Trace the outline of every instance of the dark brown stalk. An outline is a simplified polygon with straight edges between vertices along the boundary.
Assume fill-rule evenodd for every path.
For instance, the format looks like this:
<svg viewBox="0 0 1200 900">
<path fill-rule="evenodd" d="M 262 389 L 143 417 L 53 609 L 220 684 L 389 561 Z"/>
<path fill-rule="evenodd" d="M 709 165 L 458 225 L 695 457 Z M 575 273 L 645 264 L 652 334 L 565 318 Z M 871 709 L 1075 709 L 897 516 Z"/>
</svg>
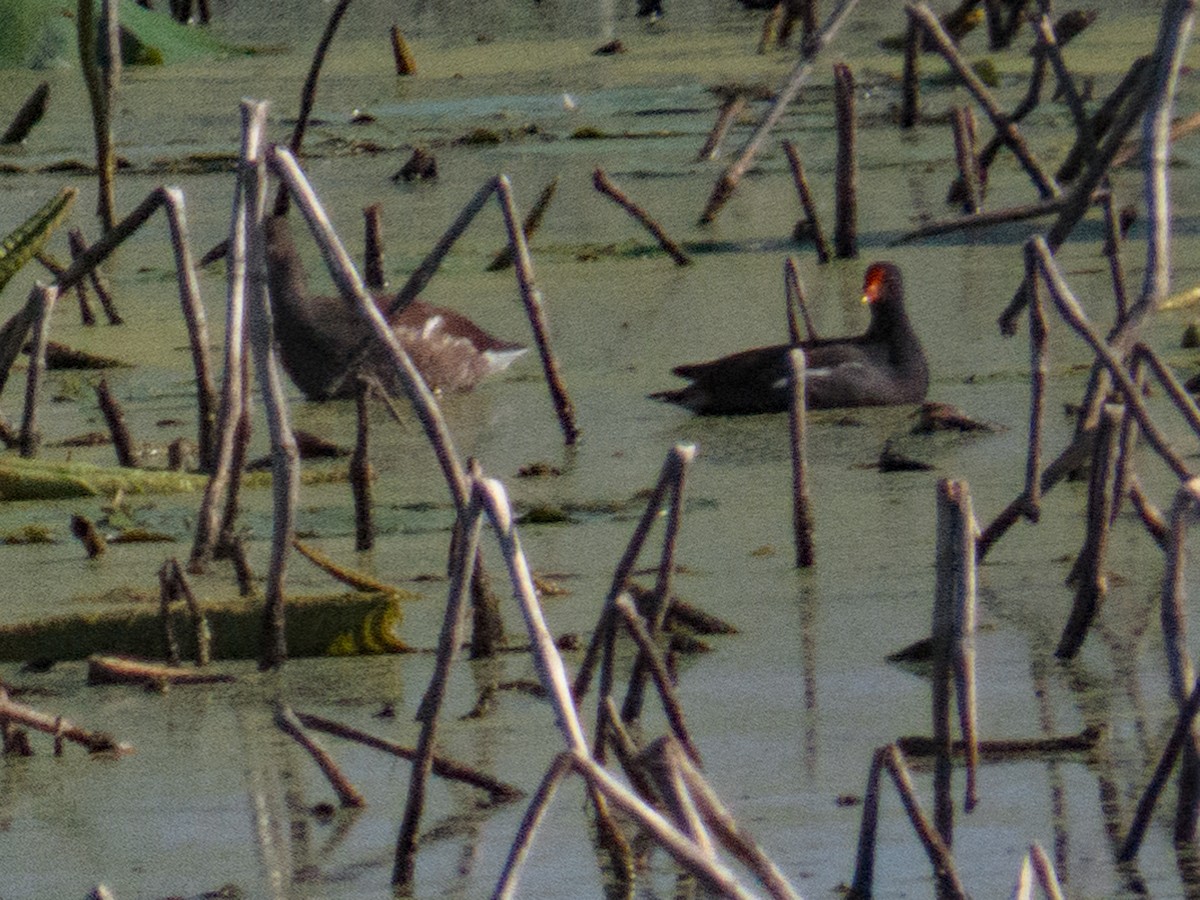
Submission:
<svg viewBox="0 0 1200 900">
<path fill-rule="evenodd" d="M 175 597 L 175 586 L 170 561 L 163 564 L 158 573 L 160 589 L 159 604 L 160 618 L 163 646 L 163 656 L 168 666 L 176 667 L 180 665 L 181 655 L 173 627 L 170 606 Z"/>
<path fill-rule="evenodd" d="M 892 241 L 890 246 L 898 246 L 927 237 L 937 236 L 967 229 L 988 227 L 993 225 L 1019 221 L 1060 213 L 1068 207 L 1069 198 L 1059 197 L 1030 204 L 1025 204 L 998 210 L 985 211 L 970 215 L 957 216 L 951 219 L 932 221 L 911 230 Z"/>
<path fill-rule="evenodd" d="M 41 441 L 37 423 L 38 407 L 41 385 L 46 366 L 46 347 L 49 337 L 52 310 L 58 295 L 58 289 L 37 284 L 30 295 L 35 317 L 32 326 L 33 335 L 27 374 L 24 411 L 18 440 L 20 456 L 24 458 L 36 457 Z"/>
<path fill-rule="evenodd" d="M 313 759 L 330 784 L 338 798 L 340 806 L 344 808 L 361 808 L 366 806 L 366 800 L 340 769 L 336 762 L 320 744 L 304 731 L 303 726 L 289 707 L 280 703 L 275 709 L 274 722 L 279 729 L 294 739 Z"/>
<path fill-rule="evenodd" d="M 521 230 L 526 242 L 530 240 L 540 227 L 546 211 L 557 190 L 559 179 L 556 175 L 544 187 L 535 203 L 522 221 Z M 496 253 L 485 271 L 500 271 L 513 265 L 513 258 L 514 252 L 511 244 L 507 244 Z"/>
<path fill-rule="evenodd" d="M 75 288 L 80 310 L 81 323 L 86 327 L 94 326 L 96 320 L 90 304 L 87 285 L 82 281 L 76 284 Z M 71 228 L 68 232 L 68 243 L 72 257 L 77 258 L 83 251 L 86 245 L 81 231 L 76 228 Z M 59 266 L 55 266 L 52 271 L 56 277 L 60 276 L 65 270 Z"/>
<path fill-rule="evenodd" d="M 415 872 L 415 860 L 420 819 L 423 813 L 427 783 L 431 772 L 438 718 L 446 693 L 451 666 L 462 642 L 463 614 L 471 578 L 471 564 L 478 554 L 480 532 L 483 518 L 481 507 L 473 504 L 460 509 L 456 528 L 459 536 L 450 565 L 450 586 L 434 670 L 415 717 L 422 724 L 410 779 L 403 820 L 397 839 L 392 877 L 393 888 L 410 888 Z"/>
<path fill-rule="evenodd" d="M 516 277 L 524 308 L 532 329 L 547 384 L 566 446 L 574 446 L 581 434 L 576 422 L 574 406 L 567 392 L 558 361 L 549 342 L 549 333 L 541 300 L 541 291 L 536 287 L 529 250 L 519 224 L 511 186 L 507 176 L 501 175 L 496 180 L 496 187 L 513 255 Z"/>
<path fill-rule="evenodd" d="M 593 174 L 593 184 L 596 190 L 606 195 L 620 206 L 652 235 L 661 247 L 674 261 L 679 266 L 691 265 L 691 259 L 665 232 L 661 225 L 610 180 L 603 169 L 597 168 Z"/>
<path fill-rule="evenodd" d="M 1076 594 L 1072 610 L 1055 652 L 1059 659 L 1072 659 L 1076 655 L 1107 592 L 1107 580 L 1104 569 L 1113 499 L 1112 491 L 1116 460 L 1116 443 L 1121 430 L 1121 413 L 1110 405 L 1105 407 L 1100 420 L 1095 452 L 1090 466 L 1085 541 L 1072 572 L 1076 585 Z"/>
<path fill-rule="evenodd" d="M 79 0 L 76 11 L 77 40 L 81 66 L 91 106 L 93 131 L 96 150 L 98 183 L 97 214 L 106 233 L 116 224 L 114 190 L 116 163 L 111 124 L 114 88 L 120 65 L 116 17 L 116 3 L 106 2 L 102 4 L 102 32 L 98 27 L 93 0 Z"/>
<path fill-rule="evenodd" d="M 125 467 L 137 468 L 140 464 L 121 406 L 109 387 L 105 378 L 101 378 L 95 389 L 99 407 L 111 435 L 118 465 Z"/>
<path fill-rule="evenodd" d="M 789 352 L 790 379 L 792 394 L 789 417 L 793 483 L 793 522 L 795 557 L 796 568 L 809 568 L 815 564 L 811 504 L 807 489 L 806 430 L 806 363 L 804 351 L 797 348 Z"/>
<path fill-rule="evenodd" d="M 365 233 L 364 254 L 364 281 L 368 290 L 381 291 L 386 287 L 386 278 L 384 273 L 381 204 L 376 203 L 363 208 Z"/>
<path fill-rule="evenodd" d="M 743 146 L 737 158 L 724 170 L 714 186 L 700 218 L 701 225 L 711 223 L 730 198 L 765 143 L 768 136 L 811 75 L 816 56 L 831 41 L 856 5 L 857 0 L 841 0 L 819 32 L 803 46 L 800 60 L 793 69 L 787 81 L 777 94 L 774 102 L 751 136 Z"/>
<path fill-rule="evenodd" d="M 517 829 L 514 842 L 510 849 L 498 883 L 492 895 L 495 900 L 512 900 L 516 895 L 518 879 L 537 831 L 561 782 L 572 772 L 572 755 L 564 751 L 556 755 L 534 794 Z"/>
<path fill-rule="evenodd" d="M 1030 402 L 1028 452 L 1024 495 L 1026 502 L 1025 516 L 1032 522 L 1037 522 L 1040 516 L 1040 509 L 1042 488 L 1040 479 L 1045 393 L 1048 371 L 1047 347 L 1048 331 L 1037 279 L 1036 262 L 1031 247 L 1026 246 L 1025 252 L 1026 276 L 1028 280 L 1028 294 L 1031 298 L 1029 322 L 1030 354 Z"/>
<path fill-rule="evenodd" d="M 978 156 L 976 152 L 976 125 L 973 111 L 968 107 L 954 107 L 952 120 L 957 164 L 960 172 L 960 182 L 963 187 L 962 208 L 964 213 L 975 214 L 979 212 L 981 203 L 981 181 L 979 175 Z"/>
<path fill-rule="evenodd" d="M 107 544 L 103 536 L 88 517 L 78 514 L 73 514 L 70 521 L 70 526 L 72 533 L 82 544 L 89 559 L 94 559 L 105 553 L 107 549 Z"/>
<path fill-rule="evenodd" d="M 940 896 L 957 900 L 966 900 L 967 894 L 959 879 L 949 848 L 943 843 L 925 815 L 917 798 L 905 760 L 896 746 L 892 744 L 884 748 L 883 763 L 893 781 L 909 819 L 932 864 Z"/>
<path fill-rule="evenodd" d="M 1060 46 L 1048 16 L 1044 12 L 1035 24 L 1039 37 L 1039 43 L 1034 52 L 1044 54 L 1054 70 L 1060 91 L 1066 99 L 1075 124 L 1078 144 L 1082 150 L 1085 161 L 1090 164 L 1095 161 L 1096 147 L 1096 138 L 1092 129 L 1092 123 L 1076 88 L 1074 80 L 1066 66 L 1062 56 Z"/>
<path fill-rule="evenodd" d="M 350 478 L 355 514 L 355 550 L 361 552 L 369 550 L 373 547 L 375 533 L 372 516 L 371 483 L 373 472 L 369 457 L 369 411 L 367 401 L 370 388 L 360 380 L 356 392 L 356 442 L 349 468 Z"/>
<path fill-rule="evenodd" d="M 819 263 L 825 264 L 833 257 L 830 248 L 820 224 L 816 206 L 796 147 L 790 140 L 784 139 L 782 145 L 788 160 L 791 173 L 804 212 L 807 225 L 806 230 L 814 243 Z"/>
<path fill-rule="evenodd" d="M 803 340 L 797 319 L 797 309 L 805 325 L 805 330 L 809 339 L 817 339 L 819 336 L 809 312 L 802 280 L 800 279 L 797 260 L 792 255 L 784 261 L 784 275 L 789 337 L 790 344 L 798 344 Z"/>
<path fill-rule="evenodd" d="M 1128 863 L 1136 858 L 1159 796 L 1166 783 L 1177 757 L 1186 744 L 1193 742 L 1192 724 L 1200 707 L 1200 678 L 1196 683 L 1179 712 L 1175 725 L 1156 767 L 1138 804 L 1133 822 L 1117 856 L 1118 863 Z"/>
<path fill-rule="evenodd" d="M 759 55 L 763 55 L 779 44 L 779 34 L 784 15 L 784 2 L 781 0 L 769 10 L 764 18 L 760 31 L 760 38 L 755 52 Z"/>
<path fill-rule="evenodd" d="M 906 17 L 905 54 L 902 81 L 902 101 L 899 126 L 903 129 L 910 129 L 920 122 L 920 57 L 923 38 L 921 26 L 910 10 Z"/>
<path fill-rule="evenodd" d="M 390 29 L 390 38 L 395 67 L 395 71 L 398 76 L 416 75 L 417 69 L 414 57 L 401 31 L 397 25 L 393 24 Z"/>
<path fill-rule="evenodd" d="M 8 127 L 0 138 L 0 145 L 8 145 L 20 143 L 24 141 L 34 126 L 41 120 L 47 109 L 50 91 L 49 82 L 41 82 L 24 102 Z"/>
<path fill-rule="evenodd" d="M 685 755 L 677 743 L 668 737 L 662 737 L 650 743 L 637 757 L 638 766 L 654 784 L 654 793 L 659 799 L 658 807 L 667 815 L 677 829 L 693 841 L 704 855 L 715 858 L 716 850 L 708 830 L 684 781 L 681 771 Z"/>
<path fill-rule="evenodd" d="M 490 577 L 484 564 L 482 552 L 476 553 L 470 587 L 472 616 L 472 629 L 469 654 L 471 659 L 484 659 L 494 657 L 502 647 L 505 638 L 503 618 L 500 609 L 499 598 L 492 588 Z"/>
<path fill-rule="evenodd" d="M 288 146 L 292 155 L 299 155 L 315 103 L 318 80 L 323 63 L 335 34 L 351 0 L 338 0 L 331 12 L 324 31 L 315 51 L 301 94 L 300 106 L 295 125 Z M 281 185 L 276 195 L 272 215 L 279 216 L 286 214 L 289 206 L 289 198 L 286 186 Z"/>
<path fill-rule="evenodd" d="M 655 683 L 672 733 L 691 758 L 699 764 L 700 754 L 688 732 L 684 718 L 682 707 L 675 692 L 673 682 L 663 658 L 655 645 L 653 637 L 643 622 L 627 592 L 623 592 L 614 600 L 614 606 L 621 617 L 627 630 L 639 648 L 640 656 Z M 625 715 L 623 711 L 620 719 L 624 722 L 629 722 L 637 717 Z"/>
<path fill-rule="evenodd" d="M 852 72 L 848 65 L 839 63 L 834 65 L 834 103 L 837 150 L 835 169 L 835 218 L 833 242 L 836 257 L 844 259 L 857 257 L 857 146 L 855 84 Z"/>
<path fill-rule="evenodd" d="M 104 312 L 109 325 L 116 326 L 124 323 L 123 318 L 117 310 L 111 293 L 98 267 L 92 269 L 88 274 L 88 281 L 94 290 Z M 82 233 L 78 228 L 70 228 L 68 232 L 68 240 L 73 260 L 86 253 L 88 248 Z"/>
<path fill-rule="evenodd" d="M 720 147 L 733 123 L 745 108 L 747 101 L 746 96 L 740 92 L 732 95 L 723 102 L 718 112 L 716 120 L 703 145 L 697 154 L 696 161 L 716 160 L 720 153 Z"/>
<path fill-rule="evenodd" d="M 1060 190 L 1052 178 L 1045 172 L 1030 150 L 1010 117 L 1003 112 L 986 87 L 962 57 L 932 11 L 923 3 L 908 3 L 907 8 L 923 26 L 927 34 L 933 41 L 937 50 L 949 64 L 965 87 L 969 90 L 987 114 L 1006 144 L 1010 147 L 1029 176 L 1043 199 L 1058 196 Z"/>
<path fill-rule="evenodd" d="M 1117 321 L 1124 321 L 1128 311 L 1128 301 L 1123 267 L 1120 252 L 1120 234 L 1118 218 L 1114 208 L 1114 197 L 1110 186 L 1107 186 L 1098 193 L 1104 215 L 1105 238 L 1102 251 L 1108 260 L 1115 300 Z"/>
<path fill-rule="evenodd" d="M 1101 104 L 1090 120 L 1090 131 L 1093 141 L 1098 141 L 1106 135 L 1123 105 L 1132 95 L 1141 90 L 1144 82 L 1149 76 L 1150 57 L 1144 56 L 1136 59 L 1118 84 Z M 1082 141 L 1077 140 L 1056 172 L 1056 179 L 1061 183 L 1073 181 L 1087 161 L 1087 148 Z"/>
</svg>

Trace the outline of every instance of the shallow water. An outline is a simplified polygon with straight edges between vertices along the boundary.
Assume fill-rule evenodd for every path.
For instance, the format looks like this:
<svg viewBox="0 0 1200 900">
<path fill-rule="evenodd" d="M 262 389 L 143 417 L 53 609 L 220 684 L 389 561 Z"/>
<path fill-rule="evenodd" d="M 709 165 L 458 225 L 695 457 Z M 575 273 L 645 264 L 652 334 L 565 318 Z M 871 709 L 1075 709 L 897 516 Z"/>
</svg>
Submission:
<svg viewBox="0 0 1200 900">
<path fill-rule="evenodd" d="M 692 162 L 719 104 L 708 87 L 733 80 L 776 86 L 792 65 L 791 54 L 754 55 L 760 19 L 722 1 L 672 6 L 657 27 L 635 21 L 629 4 L 358 2 L 327 60 L 304 164 L 353 254 L 361 250 L 360 207 L 382 201 L 389 277 L 398 285 L 487 176 L 508 173 L 523 207 L 557 174 L 560 191 L 531 247 L 555 342 L 585 436 L 566 451 L 534 360 L 444 406 L 458 449 L 504 480 L 518 505 L 547 501 L 577 508 L 570 523 L 520 529 L 530 563 L 571 590 L 544 603 L 552 631 L 589 634 L 648 487 L 673 443 L 698 444 L 679 549 L 678 593 L 740 628 L 682 666 L 680 694 L 710 781 L 804 896 L 826 896 L 851 877 L 861 808 L 835 802 L 862 793 L 873 748 L 928 728 L 928 683 L 883 661 L 885 655 L 927 634 L 933 589 L 934 485 L 942 477 L 967 479 L 983 523 L 1014 498 L 1024 474 L 1028 344 L 999 337 L 994 321 L 1019 282 L 1024 226 L 887 248 L 885 243 L 927 215 L 940 217 L 954 159 L 949 130 L 932 124 L 904 137 L 883 123 L 896 100 L 900 56 L 876 51 L 875 40 L 903 29 L 895 4 L 864 2 L 836 46 L 860 78 L 862 259 L 823 266 L 788 238 L 798 212 L 784 156 L 772 145 L 714 227 L 694 224 L 722 163 Z M 37 756 L 0 762 L 0 897 L 77 897 L 102 880 L 121 898 L 200 894 L 232 882 L 248 896 L 349 897 L 385 893 L 409 767 L 325 738 L 371 806 L 322 825 L 307 810 L 331 795 L 307 759 L 269 723 L 274 698 L 410 744 L 431 659 L 416 656 L 295 661 L 269 676 L 232 663 L 239 684 L 150 695 L 128 687 L 84 688 L 81 663 L 34 675 L 0 664 L 3 681 L 47 692 L 29 701 L 135 744 L 127 759 L 53 758 L 36 735 Z M 1124 514 L 1110 547 L 1111 595 L 1077 662 L 1059 665 L 1051 655 L 1073 595 L 1061 584 L 1081 540 L 1085 484 L 1068 483 L 1048 496 L 1041 525 L 1019 525 L 993 550 L 981 572 L 980 729 L 985 738 L 1067 733 L 1104 722 L 1110 735 L 1097 755 L 986 766 L 977 811 L 959 819 L 954 846 L 962 878 L 975 897 L 1008 893 L 1030 841 L 1049 851 L 1073 897 L 1107 897 L 1129 892 L 1104 828 L 1113 810 L 1124 824 L 1172 721 L 1153 606 L 1162 564 L 1141 529 Z M 671 383 L 670 367 L 783 336 L 781 263 L 796 252 L 819 330 L 834 335 L 863 327 L 857 293 L 865 260 L 888 255 L 904 268 L 911 315 L 932 359 L 932 396 L 1005 428 L 992 436 L 911 438 L 908 409 L 813 415 L 808 438 L 817 567 L 798 573 L 792 566 L 786 417 L 702 420 L 644 398 Z M 118 182 L 121 210 L 165 180 L 185 188 L 194 248 L 202 253 L 226 232 L 232 182 L 229 173 L 159 175 L 153 160 L 237 149 L 237 100 L 246 95 L 272 100 L 272 137 L 284 141 L 327 6 L 312 1 L 278 23 L 260 4 L 214 5 L 218 33 L 235 44 L 276 44 L 278 52 L 125 73 L 117 132 L 120 150 L 136 167 Z M 373 432 L 381 537 L 373 553 L 356 555 L 345 486 L 305 487 L 297 527 L 325 552 L 426 596 L 407 606 L 403 638 L 420 647 L 436 642 L 445 584 L 412 579 L 443 571 L 451 515 L 441 478 L 415 422 L 399 427 L 377 412 Z M 65 299 L 54 321 L 55 339 L 138 363 L 109 375 L 137 438 L 158 448 L 192 431 L 194 397 L 165 227 L 143 230 L 107 269 L 129 326 L 83 329 Z M 89 563 L 66 529 L 72 511 L 99 517 L 102 503 L 6 504 L 0 530 L 46 523 L 56 544 L 1 548 L 0 623 L 100 606 L 113 588 L 153 593 L 164 558 L 187 555 L 197 498 L 132 498 L 126 502 L 136 522 L 174 535 L 176 545 L 124 545 Z M 545 705 L 505 692 L 492 716 L 460 722 L 487 681 L 536 677 L 528 658 L 513 653 L 492 664 L 456 667 L 441 748 L 532 792 L 559 744 Z M 433 783 L 415 894 L 474 897 L 491 891 L 524 804 L 480 811 L 474 791 Z M 481 271 L 504 240 L 498 212 L 488 209 L 457 246 L 424 296 L 460 308 L 506 338 L 526 335 L 512 275 Z M 558 796 L 522 876 L 523 897 L 597 895 L 603 884 L 577 785 Z M 29 167 L 91 154 L 77 72 L 3 72 L 15 98 L 49 77 L 55 101 L 45 122 L 5 160 Z M 1104 93 L 1154 35 L 1153 7 L 1103 3 L 1101 20 L 1066 55 Z M 796 141 L 830 226 L 833 146 L 827 65 L 780 132 Z M 880 897 L 931 895 L 929 868 L 894 796 L 885 792 L 877 864 Z M 0 177 L 0 229 L 10 230 L 65 182 L 81 189 L 73 220 L 92 233 L 93 184 L 82 178 L 30 173 Z M 600 165 L 695 253 L 695 265 L 676 269 L 589 180 Z M 102 427 L 86 377 L 56 374 L 42 418 L 47 443 Z M 1072 425 L 1056 411 L 1081 395 L 1086 351 L 1055 322 L 1047 448 L 1060 447 Z M 1060 254 L 1072 285 L 1099 322 L 1110 318 L 1106 270 L 1093 223 Z M 1141 856 L 1140 873 L 1154 895 L 1182 894 L 1167 813 L 1160 813 Z M 295 426 L 344 440 L 353 430 L 353 404 L 294 402 Z M 1069 144 L 1069 114 L 1057 104 L 1037 110 L 1026 131 L 1049 160 Z M 1179 221 L 1195 223 L 1194 143 L 1181 142 L 1172 174 Z M 257 572 L 266 569 L 270 498 L 250 492 L 243 520 Z M 436 184 L 394 185 L 389 179 L 417 143 L 433 146 L 442 176 Z M 1018 168 L 1005 158 L 992 171 L 993 206 L 1035 199 Z M 1147 334 L 1187 376 L 1196 361 L 1175 347 L 1186 313 L 1160 316 Z M 393 77 L 385 30 L 395 20 L 407 33 L 421 69 L 411 80 Z M 936 469 L 885 476 L 869 467 L 888 438 Z M 1018 100 L 1028 63 L 1024 47 L 997 56 L 1005 105 Z M 1198 279 L 1195 228 L 1181 227 L 1175 241 L 1177 288 Z M 214 342 L 219 342 L 224 275 L 217 266 L 200 274 Z M 519 132 L 532 122 L 538 132 L 488 147 L 452 143 L 477 127 Z M 657 853 L 638 895 L 675 895 L 672 867 Z M 296 594 L 330 590 L 328 578 L 297 558 L 287 581 Z M 1131 286 L 1140 279 L 1143 229 L 1135 227 L 1124 255 Z M 1169 504 L 1170 482 L 1150 459 L 1141 475 L 1160 504 Z M 221 567 L 197 583 L 203 596 L 228 596 L 231 575 Z M 1129 169 L 1115 179 L 1120 203 L 1139 203 L 1140 175 Z M 554 479 L 517 479 L 518 468 L 542 460 L 563 470 Z M 27 269 L 0 299 L 13 310 L 38 273 Z M 966 95 L 928 88 L 925 103 L 940 111 Z M 590 50 L 617 36 L 629 52 L 605 59 Z M 570 141 L 580 126 L 632 137 Z M 637 251 L 580 261 L 580 254 L 610 245 Z M 1185 78 L 1178 111 L 1193 110 L 1196 91 Z M 349 125 L 354 109 L 375 115 L 373 125 Z M 11 416 L 21 403 L 17 378 L 6 402 Z M 108 447 L 73 454 L 109 463 Z M 510 634 L 522 631 L 515 609 L 506 607 Z M 749 133 L 749 120 L 734 131 L 730 151 Z M 396 720 L 371 718 L 393 702 Z M 648 713 L 647 737 L 663 727 Z"/>
</svg>

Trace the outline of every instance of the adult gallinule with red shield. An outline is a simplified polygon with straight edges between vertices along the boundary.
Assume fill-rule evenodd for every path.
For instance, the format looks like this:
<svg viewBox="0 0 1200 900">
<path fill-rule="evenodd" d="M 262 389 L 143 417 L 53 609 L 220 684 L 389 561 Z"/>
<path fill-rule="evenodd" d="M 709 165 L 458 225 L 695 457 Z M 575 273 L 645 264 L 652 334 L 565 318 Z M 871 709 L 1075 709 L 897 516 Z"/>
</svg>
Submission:
<svg viewBox="0 0 1200 900">
<path fill-rule="evenodd" d="M 356 374 L 361 371 L 377 376 L 392 393 L 400 390 L 399 378 L 389 356 L 369 328 L 341 297 L 309 296 L 307 276 L 285 217 L 270 217 L 265 223 L 267 273 L 275 336 L 284 369 L 307 398 L 315 400 L 354 395 Z M 526 349 L 520 345 L 494 338 L 461 313 L 416 299 L 388 321 L 431 390 L 449 392 L 470 390 L 485 376 L 504 370 Z M 376 296 L 374 301 L 386 317 L 392 297 Z M 362 346 L 368 347 L 360 364 L 350 371 Z"/>
<path fill-rule="evenodd" d="M 806 401 L 808 408 L 856 407 L 916 403 L 924 399 L 928 385 L 928 368 L 922 348 L 904 310 L 902 278 L 898 267 L 889 262 L 876 262 L 866 270 L 862 300 L 870 309 L 870 323 L 864 334 L 842 338 L 809 340 L 796 345 L 807 354 Z M 731 415 L 787 411 L 790 401 L 788 354 L 794 346 L 785 344 L 745 350 L 713 361 L 677 366 L 674 373 L 692 382 L 683 388 L 654 393 L 651 397 L 680 405 L 704 415 Z"/>
</svg>

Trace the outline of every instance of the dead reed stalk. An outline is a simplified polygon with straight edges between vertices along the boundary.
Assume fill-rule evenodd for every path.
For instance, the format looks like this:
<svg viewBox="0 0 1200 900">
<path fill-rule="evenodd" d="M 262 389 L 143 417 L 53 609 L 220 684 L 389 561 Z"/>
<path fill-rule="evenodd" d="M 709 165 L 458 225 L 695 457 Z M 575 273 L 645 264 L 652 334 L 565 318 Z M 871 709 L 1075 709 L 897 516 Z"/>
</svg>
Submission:
<svg viewBox="0 0 1200 900">
<path fill-rule="evenodd" d="M 843 63 L 834 64 L 834 107 L 837 144 L 835 171 L 835 198 L 834 250 L 837 257 L 844 259 L 857 257 L 857 127 L 854 77 L 849 66 Z"/>
<path fill-rule="evenodd" d="M 819 262 L 825 264 L 833 257 L 827 240 L 821 227 L 817 210 L 804 170 L 799 154 L 795 146 L 790 140 L 784 139 L 782 145 L 789 162 L 789 166 L 805 217 L 803 224 L 798 223 L 795 237 L 800 238 L 802 232 L 813 241 Z"/>
<path fill-rule="evenodd" d="M 803 349 L 795 348 L 789 352 L 789 377 L 792 393 L 789 408 L 790 442 L 792 465 L 793 530 L 796 568 L 809 568 L 815 564 L 811 503 L 807 489 L 806 362 Z"/>
<path fill-rule="evenodd" d="M 353 784 L 344 774 L 331 755 L 313 738 L 308 734 L 290 707 L 281 703 L 275 707 L 274 722 L 279 729 L 290 736 L 310 755 L 330 784 L 338 798 L 340 806 L 344 808 L 361 808 L 366 806 L 366 800 Z"/>
<path fill-rule="evenodd" d="M 593 174 L 593 184 L 596 190 L 606 195 L 620 206 L 655 238 L 660 247 L 671 257 L 677 266 L 691 265 L 692 260 L 682 249 L 665 231 L 659 223 L 621 189 L 611 181 L 602 168 L 596 168 Z"/>
<path fill-rule="evenodd" d="M 139 460 L 122 410 L 119 403 L 111 391 L 104 377 L 94 386 L 100 411 L 109 429 L 119 466 L 134 468 L 139 467 Z"/>
<path fill-rule="evenodd" d="M 792 345 L 801 343 L 804 338 L 800 331 L 797 314 L 803 319 L 808 339 L 817 339 L 819 335 L 809 312 L 803 283 L 799 275 L 799 267 L 795 256 L 789 256 L 784 263 L 784 274 L 786 306 L 788 323 L 789 341 Z"/>
<path fill-rule="evenodd" d="M 33 336 L 30 351 L 30 358 L 26 382 L 24 410 L 18 440 L 20 456 L 24 458 L 36 457 L 41 441 L 37 419 L 41 387 L 46 365 L 46 346 L 48 342 L 52 310 L 59 293 L 58 287 L 37 284 L 33 289 L 30 296 L 34 317 L 32 323 Z"/>
</svg>

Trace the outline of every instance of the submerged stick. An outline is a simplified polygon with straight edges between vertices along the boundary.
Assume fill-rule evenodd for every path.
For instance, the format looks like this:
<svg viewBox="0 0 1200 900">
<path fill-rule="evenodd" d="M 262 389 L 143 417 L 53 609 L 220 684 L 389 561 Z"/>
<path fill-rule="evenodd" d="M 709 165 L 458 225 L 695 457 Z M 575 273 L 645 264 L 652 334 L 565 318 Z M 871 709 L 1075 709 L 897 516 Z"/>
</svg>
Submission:
<svg viewBox="0 0 1200 900">
<path fill-rule="evenodd" d="M 953 108 L 952 119 L 956 159 L 960 174 L 960 181 L 963 186 L 962 207 L 964 213 L 971 214 L 979 213 L 982 193 L 977 153 L 975 148 L 976 142 L 976 126 L 973 111 L 968 107 L 957 107 Z"/>
<path fill-rule="evenodd" d="M 692 260 L 666 233 L 660 224 L 609 179 L 603 169 L 597 168 L 593 174 L 593 184 L 596 190 L 612 199 L 653 236 L 659 245 L 674 261 L 677 266 L 691 265 Z"/>
</svg>

